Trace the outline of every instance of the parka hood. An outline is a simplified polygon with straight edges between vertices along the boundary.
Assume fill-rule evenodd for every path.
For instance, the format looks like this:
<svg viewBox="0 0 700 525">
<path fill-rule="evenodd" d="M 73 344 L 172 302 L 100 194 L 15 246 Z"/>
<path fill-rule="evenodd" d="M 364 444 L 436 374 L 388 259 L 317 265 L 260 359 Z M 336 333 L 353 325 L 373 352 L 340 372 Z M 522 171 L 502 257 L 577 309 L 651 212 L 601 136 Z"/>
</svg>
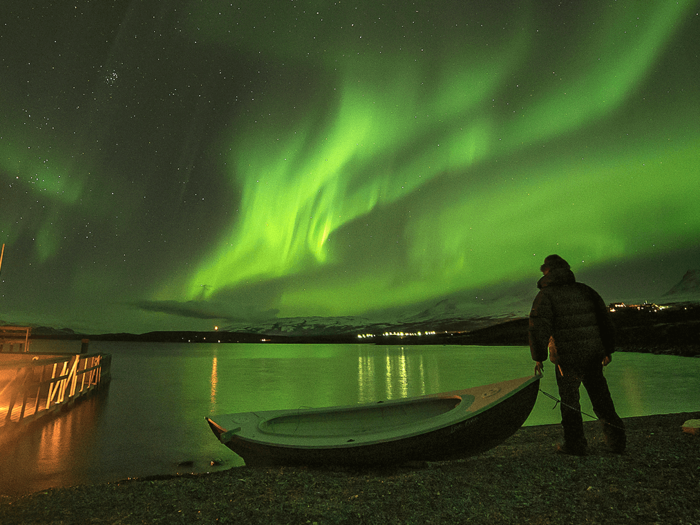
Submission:
<svg viewBox="0 0 700 525">
<path fill-rule="evenodd" d="M 576 282 L 574 274 L 570 269 L 561 267 L 552 269 L 537 282 L 538 290 L 548 286 L 553 286 L 570 285 Z"/>
</svg>

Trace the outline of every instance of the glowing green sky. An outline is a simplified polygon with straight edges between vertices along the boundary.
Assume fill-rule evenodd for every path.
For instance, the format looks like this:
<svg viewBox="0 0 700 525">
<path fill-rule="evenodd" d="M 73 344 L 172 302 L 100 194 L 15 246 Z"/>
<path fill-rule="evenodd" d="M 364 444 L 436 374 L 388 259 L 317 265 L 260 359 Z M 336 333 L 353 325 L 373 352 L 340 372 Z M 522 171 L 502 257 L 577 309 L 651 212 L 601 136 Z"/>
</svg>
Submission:
<svg viewBox="0 0 700 525">
<path fill-rule="evenodd" d="M 0 238 L 8 245 L 0 285 L 0 320 L 36 319 L 103 329 L 209 328 L 213 323 L 308 315 L 368 315 L 388 308 L 409 310 L 449 297 L 488 297 L 513 284 L 536 281 L 542 258 L 555 251 L 569 260 L 578 276 L 614 300 L 666 292 L 688 268 L 698 267 L 700 122 L 698 2 L 615 2 L 610 5 L 549 2 L 255 2 L 211 3 L 182 1 L 139 6 L 124 2 L 69 10 L 58 5 L 14 7 L 0 40 L 7 52 L 1 60 L 0 103 L 8 117 L 0 124 Z"/>
</svg>

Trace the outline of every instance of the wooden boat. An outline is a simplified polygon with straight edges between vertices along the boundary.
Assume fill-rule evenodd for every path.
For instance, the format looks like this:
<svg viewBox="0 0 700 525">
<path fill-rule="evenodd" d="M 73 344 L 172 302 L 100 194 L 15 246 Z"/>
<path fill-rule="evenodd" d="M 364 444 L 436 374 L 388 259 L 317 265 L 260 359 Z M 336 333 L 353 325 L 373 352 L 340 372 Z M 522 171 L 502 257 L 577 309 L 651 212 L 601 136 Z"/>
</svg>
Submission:
<svg viewBox="0 0 700 525">
<path fill-rule="evenodd" d="M 495 447 L 516 432 L 528 417 L 537 399 L 540 375 L 455 391 L 349 406 L 226 414 L 206 418 L 211 428 L 220 441 L 244 459 L 247 465 L 372 465 L 397 463 L 419 460 L 443 460 L 474 455 Z"/>
</svg>

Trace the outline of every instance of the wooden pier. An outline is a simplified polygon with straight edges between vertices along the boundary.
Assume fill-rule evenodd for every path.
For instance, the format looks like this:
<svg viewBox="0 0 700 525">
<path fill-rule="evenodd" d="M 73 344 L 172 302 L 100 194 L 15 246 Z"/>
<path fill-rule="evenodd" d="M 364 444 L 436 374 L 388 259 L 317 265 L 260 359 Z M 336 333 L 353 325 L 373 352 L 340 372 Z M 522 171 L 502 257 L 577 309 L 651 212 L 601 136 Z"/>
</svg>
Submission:
<svg viewBox="0 0 700 525">
<path fill-rule="evenodd" d="M 28 352 L 29 348 L 31 328 L 29 327 L 5 326 L 0 326 L 0 352 Z"/>
<path fill-rule="evenodd" d="M 28 423 L 67 407 L 82 397 L 90 394 L 108 382 L 110 378 L 111 354 L 72 354 L 4 353 L 0 354 L 0 440 Z M 82 349 L 87 350 L 87 345 L 84 340 Z"/>
</svg>

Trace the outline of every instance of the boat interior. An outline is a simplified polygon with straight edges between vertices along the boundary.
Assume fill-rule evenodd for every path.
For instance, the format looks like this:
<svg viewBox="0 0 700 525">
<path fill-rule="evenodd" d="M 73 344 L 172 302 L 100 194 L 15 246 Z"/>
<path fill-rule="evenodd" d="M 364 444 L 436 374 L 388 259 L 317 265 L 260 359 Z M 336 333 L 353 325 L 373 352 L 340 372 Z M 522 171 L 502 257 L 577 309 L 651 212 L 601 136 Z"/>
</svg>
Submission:
<svg viewBox="0 0 700 525">
<path fill-rule="evenodd" d="M 263 421 L 259 426 L 259 430 L 266 433 L 281 435 L 318 437 L 323 436 L 342 436 L 350 434 L 364 434 L 376 432 L 385 432 L 389 429 L 407 425 L 414 425 L 420 422 L 444 415 L 461 405 L 465 411 L 474 400 L 473 396 L 460 396 L 419 398 L 406 402 L 379 402 L 373 405 L 366 405 L 329 410 L 301 410 L 296 413 L 289 413 Z"/>
</svg>

